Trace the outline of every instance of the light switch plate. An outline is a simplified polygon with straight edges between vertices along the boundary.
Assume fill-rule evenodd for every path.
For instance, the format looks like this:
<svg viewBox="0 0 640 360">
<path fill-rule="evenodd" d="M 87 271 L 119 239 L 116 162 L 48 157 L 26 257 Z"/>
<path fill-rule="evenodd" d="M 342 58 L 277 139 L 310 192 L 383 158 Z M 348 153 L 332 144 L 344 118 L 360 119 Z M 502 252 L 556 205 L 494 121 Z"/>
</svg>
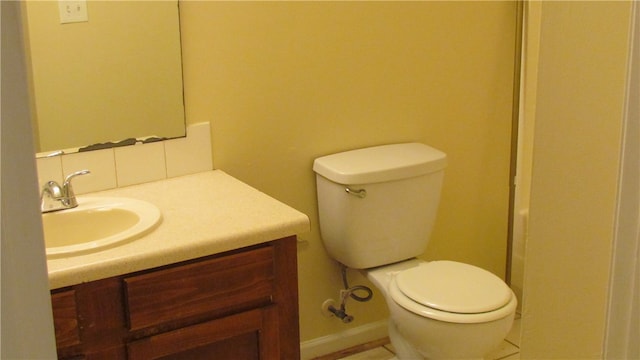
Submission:
<svg viewBox="0 0 640 360">
<path fill-rule="evenodd" d="M 88 22 L 87 1 L 85 0 L 59 0 L 58 3 L 59 4 L 60 22 L 61 24 L 83 22 Z"/>
</svg>

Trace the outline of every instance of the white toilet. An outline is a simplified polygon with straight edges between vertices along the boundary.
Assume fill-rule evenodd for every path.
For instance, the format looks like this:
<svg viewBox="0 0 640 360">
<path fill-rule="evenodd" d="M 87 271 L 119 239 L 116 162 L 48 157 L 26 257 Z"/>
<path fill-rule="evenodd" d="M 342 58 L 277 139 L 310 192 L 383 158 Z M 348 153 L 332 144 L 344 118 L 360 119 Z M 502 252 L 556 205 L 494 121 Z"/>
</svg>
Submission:
<svg viewBox="0 0 640 360">
<path fill-rule="evenodd" d="M 425 261 L 414 258 L 424 252 L 435 220 L 446 163 L 446 154 L 419 142 L 378 146 L 325 156 L 315 160 L 313 167 L 316 174 L 321 236 L 330 256 L 347 267 L 362 270 L 384 295 L 390 311 L 389 336 L 399 359 L 480 359 L 499 345 L 511 328 L 516 310 L 517 300 L 510 288 L 498 277 L 487 271 L 471 265 L 450 261 Z"/>
</svg>

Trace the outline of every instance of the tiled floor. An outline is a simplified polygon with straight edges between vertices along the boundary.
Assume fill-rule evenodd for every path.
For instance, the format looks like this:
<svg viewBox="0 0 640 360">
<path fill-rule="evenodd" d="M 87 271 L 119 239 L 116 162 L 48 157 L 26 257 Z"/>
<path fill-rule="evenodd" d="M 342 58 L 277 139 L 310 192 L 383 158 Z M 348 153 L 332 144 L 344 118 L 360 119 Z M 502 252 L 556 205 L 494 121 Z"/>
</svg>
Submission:
<svg viewBox="0 0 640 360">
<path fill-rule="evenodd" d="M 487 360 L 519 360 L 520 328 L 520 319 L 518 315 L 510 332 L 499 348 L 485 358 Z M 387 360 L 394 359 L 393 348 L 390 343 L 379 347 L 340 358 L 338 360 Z"/>
</svg>

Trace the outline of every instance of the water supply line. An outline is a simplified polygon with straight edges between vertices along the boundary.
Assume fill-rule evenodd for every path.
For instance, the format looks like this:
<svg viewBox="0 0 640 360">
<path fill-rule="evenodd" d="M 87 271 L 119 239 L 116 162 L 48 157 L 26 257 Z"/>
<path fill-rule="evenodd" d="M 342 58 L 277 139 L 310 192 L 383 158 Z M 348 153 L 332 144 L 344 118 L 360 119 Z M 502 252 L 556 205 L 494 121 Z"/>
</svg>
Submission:
<svg viewBox="0 0 640 360">
<path fill-rule="evenodd" d="M 343 323 L 349 323 L 353 321 L 354 317 L 346 312 L 346 301 L 350 298 L 360 302 L 365 302 L 371 300 L 373 293 L 369 287 L 363 285 L 349 286 L 347 278 L 347 267 L 340 263 L 344 289 L 340 290 L 340 303 L 339 307 L 333 306 L 336 304 L 331 298 L 323 303 L 323 310 L 327 311 L 331 315 L 335 316 L 342 320 Z M 359 295 L 355 292 L 365 292 L 364 296 Z"/>
<path fill-rule="evenodd" d="M 338 308 L 335 307 L 333 300 L 329 300 L 323 304 L 330 313 L 342 320 L 343 323 L 349 323 L 353 321 L 354 317 L 346 313 L 346 301 L 350 294 L 349 290 L 340 290 L 340 304 Z"/>
<path fill-rule="evenodd" d="M 355 300 L 361 302 L 366 302 L 370 300 L 373 296 L 373 292 L 369 287 L 362 285 L 358 285 L 351 287 L 349 287 L 347 276 L 347 268 L 344 264 L 340 264 L 344 289 L 348 291 L 348 295 Z M 366 292 L 366 296 L 359 296 L 354 292 L 360 290 Z M 346 298 L 344 301 L 346 302 Z"/>
</svg>

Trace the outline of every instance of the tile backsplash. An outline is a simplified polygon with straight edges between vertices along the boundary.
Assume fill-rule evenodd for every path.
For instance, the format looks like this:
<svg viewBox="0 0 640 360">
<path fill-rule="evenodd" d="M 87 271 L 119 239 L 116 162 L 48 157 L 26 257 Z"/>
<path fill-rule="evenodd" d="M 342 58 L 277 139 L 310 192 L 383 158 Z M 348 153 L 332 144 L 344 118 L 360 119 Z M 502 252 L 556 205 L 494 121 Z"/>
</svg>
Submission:
<svg viewBox="0 0 640 360">
<path fill-rule="evenodd" d="M 41 186 L 50 179 L 61 183 L 65 176 L 73 172 L 85 169 L 91 170 L 91 174 L 77 177 L 73 180 L 74 189 L 77 194 L 81 194 L 148 182 L 200 172 L 212 170 L 212 162 L 210 132 L 210 124 L 206 122 L 187 126 L 185 138 L 172 139 L 158 142 L 85 152 L 81 152 L 37 159 L 38 181 Z"/>
</svg>

